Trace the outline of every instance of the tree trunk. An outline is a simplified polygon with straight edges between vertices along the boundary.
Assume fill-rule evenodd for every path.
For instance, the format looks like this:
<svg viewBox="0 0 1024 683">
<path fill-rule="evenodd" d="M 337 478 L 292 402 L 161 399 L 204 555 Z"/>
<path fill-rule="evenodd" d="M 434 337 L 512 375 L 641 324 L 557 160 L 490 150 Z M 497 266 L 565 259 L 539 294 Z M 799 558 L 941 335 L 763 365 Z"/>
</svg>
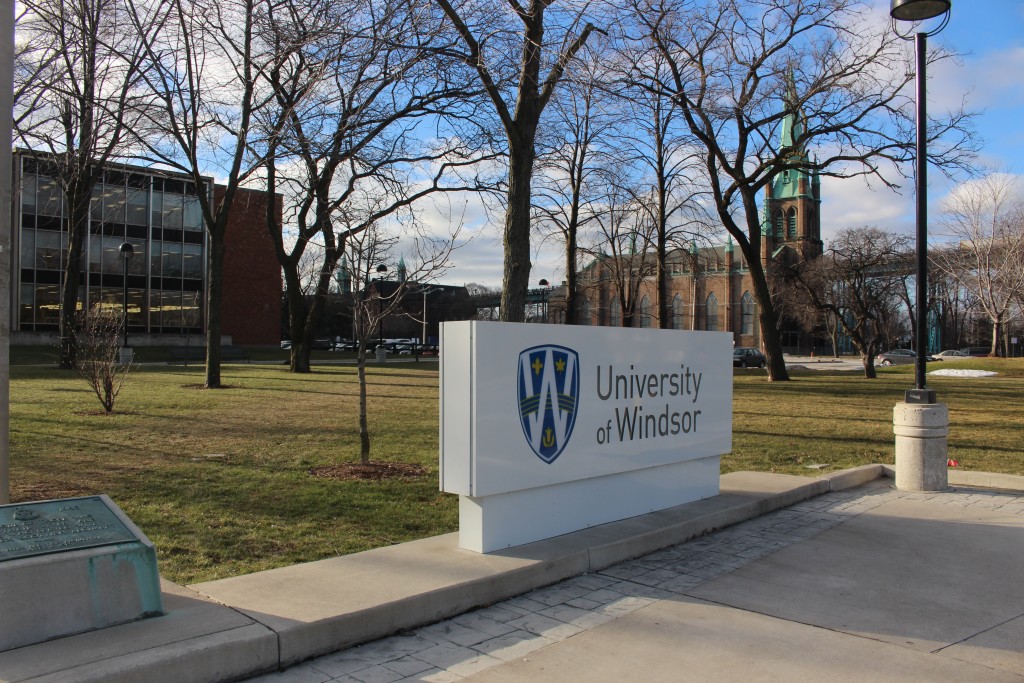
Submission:
<svg viewBox="0 0 1024 683">
<path fill-rule="evenodd" d="M 68 199 L 69 220 L 68 227 L 68 246 L 62 284 L 59 329 L 60 350 L 59 367 L 63 369 L 73 369 L 76 365 L 76 332 L 81 274 L 81 260 L 85 238 L 88 232 L 90 204 L 92 191 L 91 184 L 83 179 L 69 186 Z"/>
<path fill-rule="evenodd" d="M 862 362 L 864 369 L 864 377 L 867 379 L 876 379 L 877 375 L 874 360 L 874 354 L 872 353 L 862 352 Z"/>
<path fill-rule="evenodd" d="M 221 332 L 222 328 L 221 311 L 223 290 L 224 228 L 210 231 L 207 304 L 206 372 L 205 388 L 221 388 Z"/>
<path fill-rule="evenodd" d="M 297 270 L 290 259 L 287 265 L 283 267 L 285 283 L 285 291 L 288 321 L 288 333 L 291 344 L 289 355 L 289 371 L 297 373 L 309 372 L 309 352 L 303 353 L 301 348 L 306 317 L 305 302 Z"/>
<path fill-rule="evenodd" d="M 371 447 L 368 429 L 367 414 L 366 373 L 366 341 L 362 340 L 359 344 L 357 366 L 359 390 L 359 420 L 360 442 L 360 463 L 369 464 Z"/>
<path fill-rule="evenodd" d="M 531 269 L 530 257 L 531 209 L 531 181 L 535 154 L 533 133 L 521 137 L 510 135 L 508 203 L 506 213 L 504 235 L 504 271 L 500 315 L 502 321 L 523 322 L 525 318 L 525 307 Z"/>
<path fill-rule="evenodd" d="M 772 300 L 765 273 L 759 258 L 753 261 L 748 258 L 749 268 L 758 305 L 761 334 L 768 372 L 769 381 L 789 381 L 789 377 L 782 351 L 778 330 L 778 319 Z"/>
<path fill-rule="evenodd" d="M 1002 323 L 1001 318 L 992 319 L 992 336 L 990 356 L 999 356 L 999 341 L 1002 331 Z"/>
<path fill-rule="evenodd" d="M 579 324 L 578 303 L 578 295 L 577 291 L 578 283 L 578 278 L 575 266 L 577 256 L 577 252 L 575 230 L 570 233 L 570 242 L 567 246 L 566 265 L 565 303 L 566 307 L 565 324 L 570 325 L 574 325 Z M 589 319 L 586 324 L 590 324 Z"/>
</svg>

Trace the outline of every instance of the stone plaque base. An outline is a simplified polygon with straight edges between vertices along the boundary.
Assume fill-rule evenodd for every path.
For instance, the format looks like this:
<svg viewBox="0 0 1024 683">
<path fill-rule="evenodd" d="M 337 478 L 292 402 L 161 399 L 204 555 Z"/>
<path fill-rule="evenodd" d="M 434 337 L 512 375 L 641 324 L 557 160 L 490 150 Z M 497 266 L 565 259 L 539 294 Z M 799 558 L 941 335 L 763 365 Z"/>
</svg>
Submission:
<svg viewBox="0 0 1024 683">
<path fill-rule="evenodd" d="M 0 560 L 0 652 L 60 637 L 128 622 L 163 613 L 154 546 L 107 496 L 97 496 L 91 498 L 0 506 L 0 526 L 0 549 L 13 559 Z M 80 547 L 90 542 L 95 543 L 92 547 Z"/>
</svg>

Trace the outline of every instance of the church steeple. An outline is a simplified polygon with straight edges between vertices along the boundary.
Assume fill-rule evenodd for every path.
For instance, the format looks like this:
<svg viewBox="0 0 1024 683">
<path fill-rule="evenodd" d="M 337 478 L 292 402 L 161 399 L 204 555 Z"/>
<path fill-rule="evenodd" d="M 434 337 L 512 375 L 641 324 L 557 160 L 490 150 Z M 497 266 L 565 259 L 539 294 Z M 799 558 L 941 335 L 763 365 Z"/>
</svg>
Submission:
<svg viewBox="0 0 1024 683">
<path fill-rule="evenodd" d="M 787 77 L 786 88 L 783 105 L 785 113 L 780 126 L 777 153 L 777 168 L 785 167 L 775 175 L 766 192 L 762 232 L 772 244 L 764 253 L 775 253 L 782 245 L 791 245 L 805 258 L 821 255 L 823 246 L 820 237 L 820 180 L 806 149 L 806 140 L 801 139 L 806 133 L 806 118 L 801 107 L 794 76 L 791 72 Z"/>
<path fill-rule="evenodd" d="M 341 294 L 346 294 L 351 293 L 351 277 L 348 269 L 346 256 L 342 255 L 335 274 L 335 279 L 337 283 L 339 292 Z"/>
<path fill-rule="evenodd" d="M 406 265 L 404 261 L 404 257 L 400 257 L 400 260 L 397 267 L 397 277 L 399 283 L 405 283 L 407 276 L 407 269 Z"/>
</svg>

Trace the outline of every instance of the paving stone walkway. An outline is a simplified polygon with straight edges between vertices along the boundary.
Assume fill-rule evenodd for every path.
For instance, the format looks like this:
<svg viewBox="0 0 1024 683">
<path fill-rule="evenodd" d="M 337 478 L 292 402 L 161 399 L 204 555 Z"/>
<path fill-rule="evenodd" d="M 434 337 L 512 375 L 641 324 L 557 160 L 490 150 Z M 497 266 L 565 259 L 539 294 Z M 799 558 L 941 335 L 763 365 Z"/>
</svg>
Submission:
<svg viewBox="0 0 1024 683">
<path fill-rule="evenodd" d="M 826 494 L 695 540 L 673 546 L 592 574 L 583 575 L 410 632 L 317 658 L 284 671 L 250 679 L 259 683 L 315 683 L 336 682 L 385 683 L 396 681 L 446 682 L 458 680 L 497 665 L 511 661 L 661 600 L 687 594 L 695 587 L 893 500 L 903 499 L 969 508 L 973 507 L 1024 515 L 1024 495 L 960 488 L 938 493 L 911 493 L 896 491 L 891 480 L 884 478 L 855 489 Z"/>
</svg>

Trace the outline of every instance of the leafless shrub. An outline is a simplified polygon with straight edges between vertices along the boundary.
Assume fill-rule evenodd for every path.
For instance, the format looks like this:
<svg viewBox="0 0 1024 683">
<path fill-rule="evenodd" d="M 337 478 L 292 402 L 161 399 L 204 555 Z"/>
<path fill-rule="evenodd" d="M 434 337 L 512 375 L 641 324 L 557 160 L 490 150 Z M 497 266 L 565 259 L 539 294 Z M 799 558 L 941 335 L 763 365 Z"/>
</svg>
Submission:
<svg viewBox="0 0 1024 683">
<path fill-rule="evenodd" d="M 131 369 L 131 363 L 121 363 L 120 359 L 123 319 L 119 308 L 111 302 L 97 304 L 81 316 L 80 330 L 77 335 L 77 372 L 92 388 L 107 413 L 113 412 L 114 403 Z"/>
</svg>

